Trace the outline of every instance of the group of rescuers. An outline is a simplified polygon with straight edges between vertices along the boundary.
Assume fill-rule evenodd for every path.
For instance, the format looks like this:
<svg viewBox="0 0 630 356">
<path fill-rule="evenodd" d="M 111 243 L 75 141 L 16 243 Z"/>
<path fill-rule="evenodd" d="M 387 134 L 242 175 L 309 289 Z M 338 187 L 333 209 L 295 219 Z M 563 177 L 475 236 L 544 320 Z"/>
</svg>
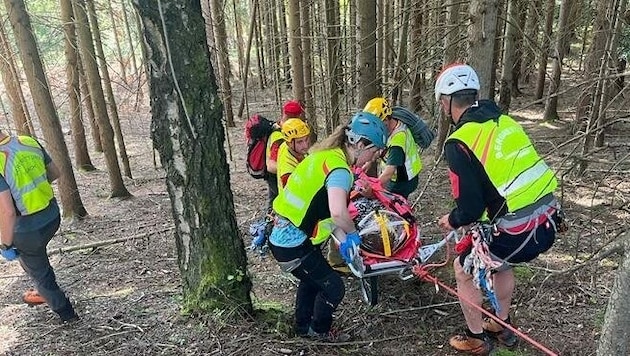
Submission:
<svg viewBox="0 0 630 356">
<path fill-rule="evenodd" d="M 348 339 L 348 335 L 332 328 L 333 313 L 344 297 L 345 289 L 342 279 L 331 266 L 312 237 L 321 238 L 316 231 L 321 221 L 329 221 L 338 242 L 338 253 L 347 264 L 361 239 L 347 209 L 354 178 L 351 167 L 369 168 L 371 164 L 385 157 L 378 179 L 383 188 L 406 197 L 418 187 L 418 174 L 422 168 L 419 153 L 409 129 L 391 115 L 392 109 L 385 98 L 375 98 L 368 102 L 363 111 L 356 113 L 348 124 L 341 125 L 328 137 L 311 147 L 309 126 L 302 120 L 303 108 L 297 101 L 289 101 L 283 107 L 283 115 L 278 124 L 281 129 L 268 139 L 269 201 L 276 216 L 269 240 L 270 250 L 280 266 L 300 280 L 295 303 L 295 331 L 298 336 L 333 342 Z M 438 219 L 439 226 L 446 232 L 480 221 L 491 221 L 499 229 L 489 247 L 492 257 L 503 264 L 493 271 L 494 287 L 499 306 L 495 316 L 510 326 L 509 310 L 515 282 L 513 273 L 508 263 L 528 262 L 552 246 L 555 236 L 555 221 L 558 207 L 553 195 L 558 183 L 553 173 L 537 153 L 521 126 L 509 116 L 503 114 L 492 100 L 478 100 L 479 80 L 473 68 L 463 63 L 447 67 L 438 75 L 435 86 L 435 99 L 455 126 L 444 147 L 456 208 Z M 37 288 L 23 296 L 28 304 L 47 304 L 64 323 L 79 319 L 72 304 L 58 285 L 46 252 L 47 245 L 60 226 L 60 212 L 50 184 L 60 175 L 57 167 L 37 140 L 26 136 L 10 136 L 0 131 L 0 254 L 7 260 L 18 260 Z M 491 319 L 485 321 L 478 310 L 482 302 L 482 294 L 475 286 L 471 275 L 464 271 L 463 262 L 472 249 L 461 248 L 454 264 L 458 295 L 467 326 L 466 333 L 452 337 L 449 342 L 455 349 L 476 354 L 488 354 L 493 346 L 491 337 L 508 346 L 513 346 L 517 340 L 514 332 Z"/>
<path fill-rule="evenodd" d="M 283 271 L 289 272 L 299 279 L 295 304 L 295 332 L 297 336 L 332 342 L 347 341 L 351 336 L 332 326 L 334 312 L 344 297 L 345 287 L 342 278 L 335 270 L 339 262 L 351 264 L 353 251 L 362 242 L 348 209 L 349 197 L 354 182 L 353 167 L 360 167 L 366 171 L 377 161 L 381 161 L 378 178 L 383 188 L 407 198 L 418 186 L 418 176 L 422 167 L 418 148 L 407 125 L 392 116 L 392 109 L 386 98 L 378 97 L 371 100 L 345 124 L 339 125 L 330 136 L 311 146 L 311 129 L 304 119 L 304 108 L 296 101 L 288 101 L 283 105 L 281 118 L 277 123 L 279 129 L 269 137 L 267 149 L 269 204 L 276 218 L 269 240 L 270 250 Z M 529 262 L 551 247 L 555 239 L 558 205 L 553 194 L 557 186 L 555 175 L 538 154 L 521 126 L 490 100 L 479 100 L 480 82 L 475 70 L 467 64 L 454 64 L 442 70 L 435 82 L 435 99 L 455 127 L 444 146 L 455 209 L 438 218 L 438 224 L 445 233 L 478 222 L 492 222 L 497 230 L 489 247 L 490 255 L 500 266 L 492 271 L 494 291 L 499 305 L 494 315 L 510 327 L 511 323 L 509 312 L 516 280 L 509 263 Z M 495 341 L 512 348 L 518 341 L 514 331 L 491 318 L 484 318 L 479 310 L 482 304 L 482 293 L 475 285 L 472 275 L 463 268 L 464 261 L 471 252 L 470 240 L 457 247 L 459 254 L 454 263 L 457 290 L 467 327 L 464 333 L 450 337 L 450 345 L 459 351 L 482 355 L 490 353 Z M 324 257 L 319 246 L 330 233 L 334 229 L 335 243 L 330 238 L 328 258 Z M 329 228 L 322 228 L 324 221 L 331 224 Z"/>
</svg>

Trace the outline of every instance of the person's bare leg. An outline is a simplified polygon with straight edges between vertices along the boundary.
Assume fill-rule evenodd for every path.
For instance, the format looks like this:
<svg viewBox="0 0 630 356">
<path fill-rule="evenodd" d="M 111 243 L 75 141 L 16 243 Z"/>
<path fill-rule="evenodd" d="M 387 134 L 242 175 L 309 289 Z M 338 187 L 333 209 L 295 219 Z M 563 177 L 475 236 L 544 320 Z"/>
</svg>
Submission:
<svg viewBox="0 0 630 356">
<path fill-rule="evenodd" d="M 493 276 L 494 290 L 500 309 L 496 314 L 501 320 L 505 320 L 508 318 L 510 309 L 512 296 L 515 286 L 515 280 L 512 267 L 510 269 L 495 273 Z"/>
<path fill-rule="evenodd" d="M 454 265 L 455 275 L 457 283 L 457 290 L 461 308 L 465 318 L 467 326 L 472 333 L 477 334 L 484 332 L 482 326 L 483 321 L 481 312 L 474 307 L 476 306 L 480 307 L 482 304 L 482 295 L 480 290 L 475 287 L 472 279 L 472 275 L 465 273 L 459 262 L 459 258 L 455 258 Z M 466 301 L 462 300 L 463 297 Z"/>
</svg>

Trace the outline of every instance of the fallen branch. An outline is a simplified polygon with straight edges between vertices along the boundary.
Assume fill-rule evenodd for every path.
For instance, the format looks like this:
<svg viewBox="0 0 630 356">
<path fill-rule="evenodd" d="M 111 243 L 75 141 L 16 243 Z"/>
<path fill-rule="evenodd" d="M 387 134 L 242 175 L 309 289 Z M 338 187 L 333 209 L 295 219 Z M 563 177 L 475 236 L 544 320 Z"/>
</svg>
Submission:
<svg viewBox="0 0 630 356">
<path fill-rule="evenodd" d="M 47 251 L 48 256 L 52 256 L 58 254 L 88 249 L 93 249 L 99 247 L 125 242 L 133 240 L 145 238 L 155 234 L 171 231 L 175 227 L 169 227 L 162 230 L 152 231 L 145 233 L 132 236 L 125 237 L 96 242 L 82 245 L 72 246 L 54 249 Z"/>
<path fill-rule="evenodd" d="M 403 309 L 394 310 L 378 314 L 381 316 L 387 316 L 393 314 L 402 313 L 406 313 L 419 310 L 435 308 L 439 307 L 452 305 L 459 304 L 458 300 L 457 302 L 447 302 L 429 305 L 424 306 L 407 308 Z"/>
</svg>

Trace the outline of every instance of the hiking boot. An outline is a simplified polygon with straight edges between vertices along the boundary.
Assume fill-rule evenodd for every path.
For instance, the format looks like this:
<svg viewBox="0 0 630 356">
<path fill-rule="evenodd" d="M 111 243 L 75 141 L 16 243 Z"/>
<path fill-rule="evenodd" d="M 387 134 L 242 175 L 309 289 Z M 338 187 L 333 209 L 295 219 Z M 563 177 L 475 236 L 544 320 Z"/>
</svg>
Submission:
<svg viewBox="0 0 630 356">
<path fill-rule="evenodd" d="M 348 334 L 336 329 L 332 329 L 328 332 L 320 333 L 315 332 L 312 328 L 309 328 L 308 333 L 299 336 L 303 337 L 318 341 L 333 343 L 346 342 L 350 340 L 352 337 Z"/>
<path fill-rule="evenodd" d="M 457 350 L 462 352 L 466 352 L 473 355 L 488 355 L 494 347 L 488 337 L 484 334 L 480 334 L 482 338 L 477 338 L 476 335 L 474 337 L 470 332 L 466 332 L 466 334 L 462 335 L 456 335 L 450 338 L 449 342 L 452 347 Z"/>
<path fill-rule="evenodd" d="M 46 301 L 37 291 L 33 289 L 28 289 L 30 290 L 25 291 L 22 297 L 23 302 L 29 305 L 30 306 L 34 306 L 44 304 L 46 303 Z"/>
<path fill-rule="evenodd" d="M 513 347 L 518 343 L 518 339 L 514 332 L 509 329 L 504 327 L 497 322 L 493 319 L 485 319 L 482 326 L 484 330 L 491 338 L 495 339 L 508 348 Z M 509 319 L 505 321 L 509 325 Z"/>
<path fill-rule="evenodd" d="M 59 316 L 61 324 L 65 324 L 72 323 L 79 320 L 79 316 L 76 313 L 71 303 L 67 298 L 66 300 L 66 306 L 60 309 L 53 311 Z"/>
</svg>

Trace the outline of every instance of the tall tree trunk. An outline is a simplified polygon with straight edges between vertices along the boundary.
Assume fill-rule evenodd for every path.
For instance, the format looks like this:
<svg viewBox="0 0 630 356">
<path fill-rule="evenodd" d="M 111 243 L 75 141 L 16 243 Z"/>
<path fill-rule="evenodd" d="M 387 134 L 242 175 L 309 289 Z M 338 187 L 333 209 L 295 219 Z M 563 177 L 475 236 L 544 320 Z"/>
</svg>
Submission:
<svg viewBox="0 0 630 356">
<path fill-rule="evenodd" d="M 291 76 L 293 74 L 290 61 L 291 55 L 289 48 L 289 42 L 288 38 L 290 29 L 290 25 L 287 24 L 287 18 L 285 4 L 285 0 L 276 0 L 276 12 L 277 26 L 280 43 L 280 57 L 287 87 L 290 88 L 290 86 L 293 82 Z"/>
<path fill-rule="evenodd" d="M 576 113 L 573 130 L 574 132 L 580 130 L 590 115 L 593 102 L 593 96 L 596 89 L 602 60 L 603 60 L 606 53 L 606 40 L 610 35 L 611 24 L 608 15 L 609 9 L 614 0 L 601 0 L 596 2 L 596 8 L 593 23 L 593 37 L 584 62 L 584 70 L 583 81 L 590 84 L 583 88 L 577 100 Z"/>
<path fill-rule="evenodd" d="M 444 43 L 444 64 L 448 65 L 457 61 L 458 59 L 457 43 L 459 36 L 458 32 L 460 4 L 459 0 L 447 0 L 447 13 L 446 26 L 447 32 Z M 437 138 L 436 146 L 437 150 L 435 157 L 438 161 L 442 154 L 444 143 L 449 133 L 451 120 L 440 110 L 439 116 Z"/>
<path fill-rule="evenodd" d="M 221 94 L 221 99 L 223 103 L 226 116 L 226 125 L 229 127 L 235 127 L 232 104 L 232 94 L 230 80 L 230 66 L 225 18 L 224 5 L 223 0 L 210 0 L 209 4 L 213 27 L 215 44 L 217 49 L 217 60 L 219 71 Z"/>
<path fill-rule="evenodd" d="M 94 0 L 87 0 L 88 18 L 93 36 L 98 62 L 102 76 L 102 84 L 105 89 L 105 94 L 107 99 L 106 103 L 109 110 L 109 115 L 118 147 L 119 156 L 122 164 L 124 175 L 132 179 L 132 175 L 123 135 L 120 124 L 117 106 L 113 92 L 110 75 L 109 74 L 108 65 L 106 61 L 101 39 L 99 26 L 94 5 Z"/>
<path fill-rule="evenodd" d="M 614 81 L 611 77 L 617 73 L 617 61 L 620 56 L 618 49 L 619 39 L 622 35 L 623 23 L 620 19 L 620 15 L 626 11 L 627 0 L 613 1 L 610 14 L 610 35 L 607 40 L 607 51 L 608 55 L 604 58 L 606 63 L 604 76 L 600 79 L 603 81 L 603 91 L 600 109 L 597 121 L 597 127 L 602 128 L 595 133 L 595 147 L 601 147 L 604 145 L 605 135 L 609 130 L 605 129 L 608 117 L 607 112 L 613 96 Z"/>
<path fill-rule="evenodd" d="M 79 75 L 80 89 L 81 93 L 80 97 L 84 108 L 87 115 L 90 126 L 90 131 L 95 151 L 101 153 L 103 152 L 103 148 L 99 129 L 97 119 L 95 115 L 91 97 L 88 86 L 84 68 L 80 55 L 77 59 L 77 67 Z M 77 40 L 77 52 L 80 54 Z M 71 0 L 72 3 L 75 0 Z"/>
<path fill-rule="evenodd" d="M 125 4 L 127 0 L 121 0 L 121 11 L 123 15 L 123 21 L 125 28 L 128 42 L 130 50 L 129 59 L 131 63 L 136 82 L 137 82 L 136 90 L 137 96 L 136 101 L 136 105 L 144 96 L 144 87 L 142 84 L 142 71 L 140 71 L 136 62 L 136 48 L 132 30 L 131 29 L 130 21 L 127 13 L 127 9 Z"/>
<path fill-rule="evenodd" d="M 492 0 L 485 1 L 481 0 L 472 0 L 469 6 L 470 22 L 468 29 L 468 38 L 470 65 L 477 71 L 480 81 L 480 87 L 479 95 L 481 99 L 492 99 L 494 96 L 494 82 L 493 80 L 495 68 L 493 64 L 495 49 L 495 42 L 497 23 L 498 0 Z"/>
<path fill-rule="evenodd" d="M 332 127 L 336 127 L 340 122 L 340 100 L 341 88 L 340 83 L 342 79 L 341 65 L 341 58 L 339 26 L 339 10 L 338 6 L 339 2 L 336 0 L 325 0 L 326 12 L 326 22 L 327 52 L 327 62 L 329 89 L 329 93 L 331 109 L 331 113 L 328 118 Z"/>
<path fill-rule="evenodd" d="M 260 19 L 255 20 L 255 31 L 256 49 L 258 70 L 258 74 L 259 86 L 261 90 L 267 88 L 267 71 L 265 59 L 265 53 L 263 43 L 263 37 L 262 26 L 264 21 L 264 17 L 260 10 L 260 2 L 257 0 L 252 0 L 252 7 L 255 8 L 257 13 L 260 14 Z"/>
<path fill-rule="evenodd" d="M 412 111 L 419 112 L 423 109 L 422 96 L 424 87 L 423 76 L 423 70 L 424 66 L 421 65 L 423 48 L 423 13 L 423 2 L 417 1 L 412 1 L 411 8 L 411 45 L 410 56 L 412 59 L 410 62 L 413 69 L 412 73 L 413 77 L 410 93 L 410 97 L 409 106 Z"/>
<path fill-rule="evenodd" d="M 518 14 L 519 7 L 518 4 L 518 0 L 508 0 L 508 7 L 503 54 L 503 61 L 499 93 L 499 106 L 504 113 L 508 113 L 511 101 L 513 85 L 513 70 L 515 61 L 516 43 L 516 32 L 521 30 L 517 28 Z"/>
<path fill-rule="evenodd" d="M 190 312 L 211 312 L 215 310 L 234 310 L 239 317 L 250 315 L 253 310 L 250 294 L 252 285 L 247 272 L 247 256 L 237 227 L 230 181 L 230 176 L 224 148 L 224 129 L 222 123 L 222 107 L 217 95 L 217 88 L 208 54 L 199 0 L 184 2 L 176 0 L 134 0 L 143 21 L 144 35 L 151 57 L 149 63 L 152 112 L 153 139 L 167 173 L 167 187 L 171 200 L 179 265 L 182 277 L 184 308 Z M 188 84 L 181 87 L 177 82 Z M 188 53 L 180 57 L 179 53 Z"/>
<path fill-rule="evenodd" d="M 289 48 L 291 63 L 291 74 L 293 98 L 303 103 L 305 97 L 304 90 L 303 61 L 300 22 L 300 0 L 289 0 L 287 4 L 288 22 L 287 33 L 289 44 Z"/>
<path fill-rule="evenodd" d="M 243 67 L 243 93 L 241 102 L 238 109 L 237 116 L 242 118 L 243 112 L 246 107 L 246 103 L 248 102 L 248 79 L 250 71 L 249 69 L 250 65 L 251 52 L 253 37 L 255 36 L 255 32 L 257 21 L 258 6 L 256 6 L 257 1 L 253 0 L 251 8 L 250 26 L 248 34 L 248 39 L 246 47 L 245 55 L 245 59 Z M 249 107 L 247 109 L 246 117 L 249 117 Z"/>
<path fill-rule="evenodd" d="M 570 12 L 573 0 L 562 0 L 560 8 L 560 15 L 558 23 L 557 35 L 554 53 L 552 76 L 547 97 L 543 119 L 546 121 L 553 121 L 558 119 L 557 107 L 563 58 L 564 53 L 563 48 L 564 48 L 567 34 L 567 30 L 568 16 Z"/>
<path fill-rule="evenodd" d="M 385 3 L 389 1 L 386 0 L 376 0 L 377 5 L 376 18 L 376 42 L 376 67 L 378 71 L 378 75 L 381 75 L 385 60 L 385 39 L 386 37 L 384 24 L 386 19 L 385 8 Z"/>
<path fill-rule="evenodd" d="M 520 76 L 523 80 L 523 82 L 528 83 L 530 82 L 532 72 L 534 68 L 534 64 L 536 53 L 533 49 L 538 45 L 539 21 L 542 0 L 535 0 L 530 3 L 524 3 L 528 6 L 524 39 L 522 49 L 523 52 L 520 70 L 521 71 Z"/>
<path fill-rule="evenodd" d="M 237 0 L 232 0 L 232 5 L 234 16 L 234 21 L 236 36 L 236 44 L 238 56 L 239 70 L 239 74 L 238 72 L 239 79 L 242 79 L 244 67 L 244 58 L 243 47 L 244 47 L 240 16 L 238 15 L 237 6 Z"/>
<path fill-rule="evenodd" d="M 400 32 L 400 36 L 398 42 L 399 46 L 398 55 L 395 68 L 394 67 L 393 81 L 393 85 L 391 97 L 393 103 L 400 104 L 401 94 L 399 94 L 403 91 L 404 81 L 405 83 L 407 78 L 403 79 L 403 73 L 406 73 L 407 51 L 409 20 L 409 14 L 410 12 L 406 0 L 400 0 L 402 18 L 402 22 Z"/>
<path fill-rule="evenodd" d="M 349 53 L 348 63 L 349 61 L 348 69 L 350 72 L 350 89 L 348 92 L 351 99 L 352 103 L 356 102 L 358 76 L 357 41 L 357 6 L 356 1 L 348 1 L 349 25 L 349 41 L 348 46 L 350 50 L 346 52 Z"/>
<path fill-rule="evenodd" d="M 120 170 L 114 142 L 114 134 L 108 117 L 104 95 L 101 85 L 101 78 L 98 69 L 92 36 L 89 25 L 85 4 L 85 0 L 77 0 L 77 2 L 73 2 L 73 8 L 76 21 L 76 27 L 78 35 L 80 53 L 95 114 L 98 121 L 99 132 L 109 176 L 111 193 L 110 197 L 128 197 L 131 195 L 125 187 Z"/>
<path fill-rule="evenodd" d="M 115 42 L 116 51 L 120 68 L 120 75 L 124 83 L 128 85 L 128 80 L 126 70 L 126 62 L 123 56 L 119 36 L 119 27 L 117 26 L 118 22 L 114 13 L 112 5 L 112 0 L 107 0 L 107 5 L 108 14 L 112 25 L 114 44 Z"/>
<path fill-rule="evenodd" d="M 371 99 L 382 95 L 380 78 L 376 64 L 376 0 L 362 0 L 357 3 L 358 31 L 358 39 L 359 50 L 358 57 L 359 75 L 358 80 L 359 84 L 358 103 L 361 108 Z"/>
<path fill-rule="evenodd" d="M 42 63 L 32 29 L 30 19 L 25 7 L 23 0 L 6 0 L 4 1 L 19 49 L 23 66 L 33 99 L 36 103 L 35 108 L 41 123 L 48 150 L 52 158 L 59 168 L 61 175 L 58 186 L 64 217 L 77 218 L 85 217 L 87 213 L 82 203 L 69 156 L 67 147 L 65 143 L 58 115 L 49 90 L 48 82 L 43 69 Z"/>
<path fill-rule="evenodd" d="M 545 16 L 545 25 L 541 49 L 538 60 L 538 65 L 536 86 L 535 93 L 535 99 L 542 99 L 544 90 L 545 80 L 547 76 L 547 66 L 549 53 L 551 49 L 551 38 L 553 26 L 555 0 L 546 0 Z"/>
<path fill-rule="evenodd" d="M 7 40 L 3 20 L 0 24 L 0 70 L 4 86 L 10 101 L 11 113 L 15 124 L 16 130 L 19 135 L 29 135 L 36 137 L 35 132 L 30 121 L 30 117 L 25 102 L 22 90 L 15 65 L 12 51 Z"/>
<path fill-rule="evenodd" d="M 65 57 L 67 62 L 66 67 L 67 89 L 69 100 L 70 121 L 74 146 L 74 156 L 77 169 L 87 171 L 91 171 L 96 169 L 92 163 L 89 154 L 82 118 L 80 85 L 78 65 L 77 41 L 71 0 L 60 0 L 60 6 L 64 32 L 64 49 Z"/>
<path fill-rule="evenodd" d="M 620 264 L 617 270 L 606 309 L 597 350 L 597 355 L 605 356 L 612 355 L 626 355 L 630 354 L 630 339 L 627 332 L 626 326 L 630 324 L 630 308 L 627 301 L 630 300 L 630 230 L 627 230 L 622 237 L 623 241 L 624 254 Z"/>
<path fill-rule="evenodd" d="M 311 127 L 316 129 L 318 126 L 316 112 L 316 106 L 314 98 L 313 79 L 313 54 L 311 37 L 312 39 L 311 18 L 311 9 L 312 3 L 309 1 L 302 1 L 300 13 L 301 17 L 301 36 L 303 56 L 303 73 L 305 98 L 304 102 L 306 114 L 306 118 Z"/>
</svg>

